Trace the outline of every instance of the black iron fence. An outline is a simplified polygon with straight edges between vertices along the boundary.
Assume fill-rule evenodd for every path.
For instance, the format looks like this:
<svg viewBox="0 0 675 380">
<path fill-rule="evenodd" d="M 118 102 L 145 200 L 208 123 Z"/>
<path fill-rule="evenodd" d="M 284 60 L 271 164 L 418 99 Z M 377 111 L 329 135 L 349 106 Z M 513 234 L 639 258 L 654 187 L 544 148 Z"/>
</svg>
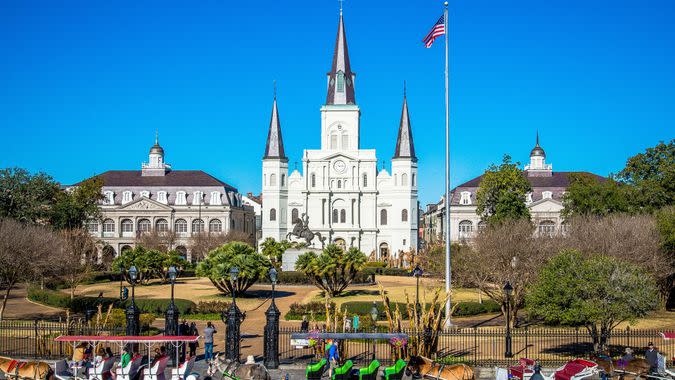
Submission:
<svg viewBox="0 0 675 380">
<path fill-rule="evenodd" d="M 71 321 L 67 323 L 63 321 L 33 320 L 1 320 L 0 325 L 0 356 L 19 358 L 61 359 L 72 355 L 72 346 L 67 343 L 54 342 L 54 338 L 63 335 L 125 335 L 125 327 L 96 328 L 93 324 L 89 324 L 82 321 Z"/>
<path fill-rule="evenodd" d="M 513 358 L 509 359 L 505 357 L 505 328 L 475 328 L 455 329 L 439 332 L 438 343 L 434 358 L 447 364 L 458 363 L 481 366 L 503 366 L 522 357 L 535 359 L 547 367 L 560 365 L 575 357 L 586 357 L 594 351 L 593 339 L 585 328 L 521 328 L 512 330 L 512 346 Z M 626 347 L 632 347 L 638 356 L 649 342 L 653 342 L 664 355 L 672 366 L 675 355 L 675 340 L 664 340 L 658 330 L 636 329 L 626 329 L 615 329 L 607 339 L 608 348 L 611 355 L 617 358 L 623 353 Z M 384 365 L 392 364 L 396 357 L 396 351 L 388 341 L 356 340 L 344 342 L 341 357 L 345 359 L 351 359 L 356 365 L 365 365 L 375 357 Z M 280 363 L 305 362 L 317 360 L 322 355 L 318 347 L 308 347 L 296 345 L 303 342 L 291 341 L 291 334 L 301 332 L 297 329 L 281 328 L 280 333 Z M 405 332 L 411 335 L 415 333 Z"/>
</svg>

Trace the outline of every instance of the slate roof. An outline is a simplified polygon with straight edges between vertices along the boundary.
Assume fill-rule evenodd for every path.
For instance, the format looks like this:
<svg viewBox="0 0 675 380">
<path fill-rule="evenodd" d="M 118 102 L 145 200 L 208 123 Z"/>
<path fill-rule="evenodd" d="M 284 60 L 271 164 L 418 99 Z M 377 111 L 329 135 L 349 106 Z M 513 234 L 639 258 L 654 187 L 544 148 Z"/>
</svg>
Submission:
<svg viewBox="0 0 675 380">
<path fill-rule="evenodd" d="M 588 175 L 605 182 L 606 178 L 589 172 L 552 172 L 552 176 L 532 176 L 526 177 L 528 181 L 533 188 L 548 187 L 568 187 L 570 184 L 570 175 L 575 173 Z M 483 176 L 483 174 L 456 187 L 457 188 L 478 188 Z M 526 175 L 525 171 L 524 175 Z"/>
<path fill-rule="evenodd" d="M 201 186 L 216 187 L 223 187 L 236 193 L 237 189 L 201 170 L 175 170 L 169 171 L 163 176 L 142 176 L 140 170 L 109 170 L 97 176 L 103 179 L 104 187 L 197 187 Z"/>
<path fill-rule="evenodd" d="M 397 141 L 393 158 L 409 158 L 416 160 L 414 144 L 406 96 L 404 95 L 403 107 L 400 122 Z"/>
<path fill-rule="evenodd" d="M 282 136 L 277 104 L 276 95 L 274 96 L 273 107 L 265 150 L 264 159 L 287 159 L 285 155 Z"/>
<path fill-rule="evenodd" d="M 336 38 L 331 71 L 328 73 L 329 81 L 326 104 L 330 105 L 337 104 L 356 104 L 355 99 L 354 83 L 352 79 L 354 74 L 351 69 L 344 23 L 342 14 L 340 14 L 338 29 Z M 343 72 L 345 80 L 345 96 L 344 100 L 340 97 L 336 95 L 337 72 Z"/>
</svg>

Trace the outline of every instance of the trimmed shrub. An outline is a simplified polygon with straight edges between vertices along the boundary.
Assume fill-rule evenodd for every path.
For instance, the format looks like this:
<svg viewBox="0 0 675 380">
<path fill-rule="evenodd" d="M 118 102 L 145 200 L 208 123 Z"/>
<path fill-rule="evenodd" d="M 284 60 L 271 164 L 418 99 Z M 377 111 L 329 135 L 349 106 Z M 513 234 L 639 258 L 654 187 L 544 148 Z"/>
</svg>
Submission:
<svg viewBox="0 0 675 380">
<path fill-rule="evenodd" d="M 286 285 L 314 285 L 310 280 L 304 273 L 297 271 L 279 271 L 278 274 L 278 279 L 276 283 Z M 368 284 L 373 283 L 373 279 L 371 279 L 371 274 L 365 274 L 363 270 L 356 275 L 352 284 Z M 269 284 L 270 282 L 269 278 L 265 277 L 266 278 L 259 279 L 257 283 Z"/>
<path fill-rule="evenodd" d="M 130 301 L 121 302 L 118 298 L 78 296 L 71 300 L 69 295 L 61 292 L 50 290 L 42 290 L 36 287 L 30 287 L 28 290 L 28 298 L 33 301 L 50 306 L 69 309 L 73 312 L 78 313 L 82 313 L 88 310 L 92 310 L 97 308 L 100 303 L 105 310 L 111 304 L 116 308 L 125 308 L 129 305 Z M 144 313 L 163 314 L 170 303 L 170 299 L 140 299 L 136 298 L 136 304 Z M 190 314 L 196 307 L 195 303 L 189 300 L 179 299 L 173 300 L 181 313 L 182 314 Z"/>
<path fill-rule="evenodd" d="M 193 311 L 194 313 L 203 314 L 219 314 L 223 311 L 228 310 L 230 306 L 230 302 L 222 301 L 200 301 L 196 306 L 196 307 Z"/>
<path fill-rule="evenodd" d="M 411 273 L 409 269 L 401 268 L 376 267 L 375 267 L 367 267 L 362 270 L 361 274 L 370 275 L 376 275 L 397 276 L 411 276 Z"/>
<path fill-rule="evenodd" d="M 365 263 L 364 268 L 384 268 L 388 265 L 384 262 L 376 261 L 369 261 Z"/>
<path fill-rule="evenodd" d="M 454 313 L 454 316 L 471 316 L 489 313 L 501 312 L 501 308 L 499 304 L 492 300 L 486 300 L 481 303 L 477 302 L 460 302 L 457 308 Z"/>
<path fill-rule="evenodd" d="M 325 319 L 325 303 L 321 301 L 314 301 L 304 304 L 296 303 L 290 304 L 290 311 L 286 314 L 285 319 L 290 320 L 300 320 L 303 316 L 307 315 L 308 317 L 311 315 L 318 319 Z M 331 308 L 335 308 L 335 303 L 331 303 Z"/>
</svg>

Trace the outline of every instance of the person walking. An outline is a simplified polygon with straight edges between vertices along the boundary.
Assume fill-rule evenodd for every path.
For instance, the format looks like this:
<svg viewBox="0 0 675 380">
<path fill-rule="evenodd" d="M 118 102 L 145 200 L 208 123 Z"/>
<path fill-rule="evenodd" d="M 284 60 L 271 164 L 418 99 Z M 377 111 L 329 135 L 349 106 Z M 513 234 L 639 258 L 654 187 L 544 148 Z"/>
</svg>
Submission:
<svg viewBox="0 0 675 380">
<path fill-rule="evenodd" d="M 189 345 L 189 355 L 192 359 L 196 354 L 196 350 L 198 346 L 198 341 L 194 341 L 196 342 L 190 342 Z M 194 336 L 199 336 L 198 330 L 195 322 L 191 322 L 189 330 L 189 334 L 187 335 Z"/>
<path fill-rule="evenodd" d="M 337 343 L 330 339 L 328 341 L 327 353 L 329 364 L 329 378 L 332 379 L 334 370 L 338 367 L 339 359 L 339 355 L 338 350 Z"/>
<path fill-rule="evenodd" d="M 210 361 L 213 356 L 213 335 L 218 332 L 214 327 L 210 321 L 207 323 L 207 327 L 203 330 L 204 340 L 204 356 L 206 361 Z"/>
<path fill-rule="evenodd" d="M 648 363 L 650 366 L 650 373 L 656 372 L 658 368 L 658 350 L 656 350 L 652 342 L 649 342 L 648 345 L 647 349 L 645 352 L 645 358 Z"/>
</svg>

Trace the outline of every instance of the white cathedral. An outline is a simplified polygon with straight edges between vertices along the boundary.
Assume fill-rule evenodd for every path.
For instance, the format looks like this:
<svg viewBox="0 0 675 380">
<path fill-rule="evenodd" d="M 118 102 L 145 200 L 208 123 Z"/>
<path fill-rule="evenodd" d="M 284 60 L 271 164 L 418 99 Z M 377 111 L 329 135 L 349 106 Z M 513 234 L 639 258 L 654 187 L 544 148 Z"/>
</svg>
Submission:
<svg viewBox="0 0 675 380">
<path fill-rule="evenodd" d="M 285 155 L 276 98 L 274 100 L 265 153 L 262 161 L 262 241 L 270 237 L 276 240 L 297 240 L 288 234 L 298 222 L 307 224 L 308 228 L 317 235 L 311 242 L 312 247 L 321 248 L 324 244 L 335 243 L 346 248 L 355 247 L 379 259 L 396 258 L 401 253 L 417 248 L 418 228 L 417 161 L 405 94 L 396 145 L 390 172 L 383 168 L 378 172 L 376 150 L 362 149 L 360 143 L 360 109 L 355 100 L 355 75 L 351 70 L 343 18 L 340 14 L 331 70 L 327 75 L 327 95 L 325 104 L 321 108 L 321 149 L 305 149 L 302 158 L 302 174 L 296 169 L 289 176 L 288 159 Z"/>
</svg>

